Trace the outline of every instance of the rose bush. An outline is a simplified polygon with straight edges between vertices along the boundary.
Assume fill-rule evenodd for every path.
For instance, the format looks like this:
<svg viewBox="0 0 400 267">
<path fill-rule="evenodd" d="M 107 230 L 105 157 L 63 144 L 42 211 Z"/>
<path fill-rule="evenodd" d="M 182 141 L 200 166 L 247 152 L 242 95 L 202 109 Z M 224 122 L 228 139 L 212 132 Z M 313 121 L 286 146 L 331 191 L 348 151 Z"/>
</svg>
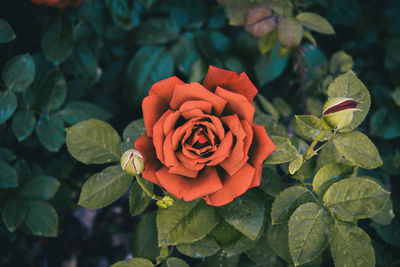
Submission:
<svg viewBox="0 0 400 267">
<path fill-rule="evenodd" d="M 77 8 L 81 6 L 83 1 L 84 0 L 30 0 L 32 3 L 44 5 L 53 7 L 61 9 L 69 8 L 69 7 L 73 8 Z"/>
<path fill-rule="evenodd" d="M 147 134 L 140 137 L 135 143 L 135 147 L 143 155 L 145 166 L 142 176 L 149 181 L 162 187 L 177 198 L 189 201 L 203 197 L 209 205 L 218 206 L 225 205 L 251 188 L 260 184 L 263 161 L 274 151 L 275 146 L 267 134 L 264 127 L 253 123 L 254 109 L 252 101 L 258 91 L 245 73 L 240 74 L 210 66 L 203 84 L 195 83 L 186 84 L 175 76 L 155 83 L 151 88 L 149 94 L 143 101 L 142 105 L 144 121 Z"/>
</svg>

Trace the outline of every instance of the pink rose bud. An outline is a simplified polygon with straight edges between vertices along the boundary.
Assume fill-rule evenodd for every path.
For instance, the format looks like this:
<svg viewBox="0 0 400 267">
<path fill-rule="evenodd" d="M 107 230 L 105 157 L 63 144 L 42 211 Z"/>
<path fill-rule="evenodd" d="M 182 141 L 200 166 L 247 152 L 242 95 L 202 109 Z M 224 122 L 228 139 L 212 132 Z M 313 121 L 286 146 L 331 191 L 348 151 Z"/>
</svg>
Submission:
<svg viewBox="0 0 400 267">
<path fill-rule="evenodd" d="M 140 174 L 143 171 L 144 167 L 144 161 L 142 156 L 138 151 L 134 149 L 129 149 L 131 150 L 126 151 L 121 158 L 120 163 L 122 168 L 127 174 L 134 175 Z"/>
<path fill-rule="evenodd" d="M 341 129 L 349 125 L 353 118 L 353 111 L 360 111 L 356 107 L 358 102 L 350 98 L 335 97 L 337 98 L 331 98 L 327 101 L 323 107 L 322 118 L 323 124 L 325 128 L 330 129 Z"/>
</svg>

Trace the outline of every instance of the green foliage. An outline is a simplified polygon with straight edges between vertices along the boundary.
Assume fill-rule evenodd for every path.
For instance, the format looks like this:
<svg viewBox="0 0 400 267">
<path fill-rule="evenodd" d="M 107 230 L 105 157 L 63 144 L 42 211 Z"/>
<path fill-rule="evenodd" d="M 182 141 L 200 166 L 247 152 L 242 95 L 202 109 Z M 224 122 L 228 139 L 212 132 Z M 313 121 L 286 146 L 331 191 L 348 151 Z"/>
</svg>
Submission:
<svg viewBox="0 0 400 267">
<path fill-rule="evenodd" d="M 324 208 L 319 206 L 313 202 L 304 204 L 297 208 L 295 212 L 291 215 L 288 226 L 289 232 L 289 246 L 291 255 L 295 265 L 301 265 L 311 261 L 321 254 L 323 250 L 327 247 L 329 242 L 328 240 L 329 228 L 333 221 L 329 214 Z"/>
<path fill-rule="evenodd" d="M 237 198 L 230 203 L 219 208 L 218 207 L 218 212 L 225 220 L 227 222 L 249 238 L 254 240 L 258 237 L 264 221 L 264 203 L 263 196 L 256 191 L 250 191 L 242 196 Z"/>
<path fill-rule="evenodd" d="M 398 3 L 392 2 L 360 4 L 356 1 L 225 0 L 211 1 L 172 0 L 106 1 L 84 0 L 81 7 L 61 10 L 18 1 L 0 4 L 5 16 L 0 21 L 1 70 L 0 97 L 0 211 L 2 218 L 0 255 L 0 265 L 13 266 L 38 264 L 67 265 L 77 259 L 78 265 L 100 264 L 99 255 L 114 266 L 284 266 L 288 265 L 325 266 L 393 266 L 399 262 L 399 183 L 397 177 L 400 173 L 398 140 L 400 129 L 399 43 Z M 253 103 L 256 107 L 254 123 L 263 125 L 277 148 L 264 162 L 261 185 L 221 207 L 208 206 L 202 199 L 187 202 L 171 198 L 169 207 L 161 208 L 154 204 L 170 196 L 156 185 L 124 173 L 120 166 L 108 165 L 119 162 L 122 152 L 134 148 L 135 140 L 146 133 L 140 109 L 142 101 L 154 83 L 175 75 L 183 81 L 202 81 L 209 65 L 246 73 L 260 93 Z M 333 97 L 351 98 L 359 102 L 350 125 L 343 129 L 328 131 L 321 122 L 322 103 Z M 76 222 L 88 219 L 74 210 L 78 204 L 91 209 L 113 205 L 96 213 L 93 230 L 85 224 L 84 235 Z M 89 244 L 94 254 L 82 254 L 82 243 L 93 237 Z M 60 246 L 65 250 L 61 258 L 48 255 L 59 255 Z M 92 167 L 79 164 L 69 156 L 85 164 L 98 164 Z M 59 231 L 60 239 L 44 239 L 39 237 L 55 237 Z M 345 32 L 354 32 L 358 34 L 347 38 Z"/>
<path fill-rule="evenodd" d="M 337 218 L 341 220 L 350 222 L 358 219 L 369 218 L 375 215 L 384 208 L 385 205 L 388 200 L 390 193 L 385 190 L 378 184 L 370 179 L 358 177 L 359 178 L 350 178 L 339 181 L 330 186 L 324 195 L 323 199 L 324 203 Z"/>
<path fill-rule="evenodd" d="M 122 170 L 120 166 L 111 166 L 98 173 L 95 174 L 88 179 L 83 186 L 82 189 L 79 200 L 79 205 L 92 209 L 102 208 L 112 203 L 116 200 L 127 190 L 130 185 L 132 181 L 132 177 L 128 175 Z"/>
<path fill-rule="evenodd" d="M 6 20 L 0 19 L 0 43 L 6 43 L 11 41 L 15 39 L 16 37 L 14 32 L 12 28 Z"/>
<path fill-rule="evenodd" d="M 341 133 L 336 136 L 333 141 L 338 152 L 344 156 L 345 158 L 354 163 L 354 164 L 366 169 L 374 169 L 378 167 L 383 164 L 377 149 L 370 139 L 362 133 L 357 131 L 346 133 Z"/>
<path fill-rule="evenodd" d="M 71 127 L 66 129 L 66 143 L 68 150 L 74 158 L 86 164 L 98 164 L 119 161 L 121 154 L 121 147 L 120 149 L 121 140 L 118 134 L 109 124 L 95 119 L 85 121 L 81 122 Z"/>
<path fill-rule="evenodd" d="M 205 204 L 204 200 L 197 200 L 189 202 L 185 202 L 181 200 L 177 200 L 173 206 L 167 209 L 162 209 L 158 210 L 157 217 L 158 241 L 159 245 L 174 245 L 184 243 L 191 243 L 199 240 L 205 237 L 218 223 L 218 218 L 215 209 Z"/>
<path fill-rule="evenodd" d="M 35 72 L 35 64 L 33 58 L 29 54 L 17 56 L 8 61 L 4 67 L 2 71 L 2 78 L 4 83 L 9 90 L 13 90 L 15 92 L 22 92 L 26 90 L 34 80 Z"/>
<path fill-rule="evenodd" d="M 330 230 L 331 230 L 329 237 L 332 255 L 334 261 L 336 266 L 375 266 L 375 255 L 374 250 L 371 244 L 371 240 L 367 233 L 357 226 L 351 223 L 347 222 L 335 221 Z"/>
</svg>

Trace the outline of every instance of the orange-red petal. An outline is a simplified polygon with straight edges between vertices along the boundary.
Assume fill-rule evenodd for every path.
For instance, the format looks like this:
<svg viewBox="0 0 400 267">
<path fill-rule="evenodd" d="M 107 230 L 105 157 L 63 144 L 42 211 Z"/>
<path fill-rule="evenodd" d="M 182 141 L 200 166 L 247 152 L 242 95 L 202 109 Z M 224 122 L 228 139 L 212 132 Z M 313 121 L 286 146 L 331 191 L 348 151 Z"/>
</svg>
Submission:
<svg viewBox="0 0 400 267">
<path fill-rule="evenodd" d="M 143 178 L 149 181 L 158 185 L 160 185 L 160 184 L 157 177 L 155 172 L 159 170 L 162 166 L 162 165 L 157 159 L 155 150 L 153 145 L 152 138 L 144 135 L 140 137 L 135 141 L 135 147 L 141 154 L 143 158 L 145 167 L 141 174 Z"/>
<path fill-rule="evenodd" d="M 154 84 L 150 89 L 149 96 L 145 97 L 142 103 L 142 107 L 144 122 L 148 137 L 153 135 L 153 127 L 154 125 L 164 113 L 166 111 L 169 109 L 169 105 L 176 85 L 184 84 L 180 79 L 174 76 L 160 81 Z"/>
<path fill-rule="evenodd" d="M 244 96 L 240 94 L 230 91 L 229 91 L 218 86 L 217 87 L 215 91 L 215 94 L 223 98 L 228 101 L 226 106 L 225 109 L 225 113 L 223 114 L 236 114 L 241 120 L 245 120 L 251 123 L 253 122 L 255 108 L 249 100 Z"/>
<path fill-rule="evenodd" d="M 239 76 L 237 73 L 219 68 L 213 66 L 209 66 L 208 72 L 204 81 L 203 85 L 211 91 L 214 92 L 217 86 L 219 86 L 233 92 L 240 94 L 244 96 L 251 102 L 252 102 L 254 98 L 258 91 L 245 73 L 241 73 Z"/>
<path fill-rule="evenodd" d="M 217 206 L 221 206 L 226 204 L 230 202 L 235 198 L 245 193 L 250 186 L 254 176 L 255 170 L 252 166 L 246 163 L 238 172 L 231 176 L 227 174 L 221 179 L 223 182 L 223 187 L 218 191 L 204 197 L 205 201 L 210 205 Z"/>
<path fill-rule="evenodd" d="M 205 87 L 198 83 L 194 82 L 195 83 L 176 85 L 172 98 L 170 102 L 170 107 L 175 110 L 179 109 L 182 104 L 187 101 L 192 100 L 203 100 L 211 103 L 213 107 L 213 111 L 214 111 L 216 115 L 221 115 L 225 107 L 227 101 L 220 97 L 214 94 L 205 88 Z"/>
<path fill-rule="evenodd" d="M 176 197 L 180 199 L 182 198 L 186 201 L 190 201 L 209 194 L 216 192 L 222 188 L 222 184 L 219 178 L 217 171 L 212 167 L 208 167 L 204 169 L 196 179 L 192 179 L 188 178 L 182 176 L 169 173 L 167 168 L 163 167 L 158 171 L 156 173 L 157 177 L 160 182 L 160 185 L 170 193 Z"/>
</svg>

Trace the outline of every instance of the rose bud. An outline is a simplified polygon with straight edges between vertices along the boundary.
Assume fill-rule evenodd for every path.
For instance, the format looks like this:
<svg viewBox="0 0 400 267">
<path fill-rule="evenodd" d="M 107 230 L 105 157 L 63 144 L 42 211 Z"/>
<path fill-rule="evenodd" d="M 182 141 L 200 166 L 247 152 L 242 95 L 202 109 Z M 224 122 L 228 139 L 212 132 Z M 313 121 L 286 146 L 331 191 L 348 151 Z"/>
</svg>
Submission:
<svg viewBox="0 0 400 267">
<path fill-rule="evenodd" d="M 355 108 L 357 106 L 358 102 L 350 98 L 335 97 L 337 98 L 331 98 L 327 101 L 323 107 L 322 118 L 323 124 L 325 128 L 332 129 L 341 129 L 349 125 L 353 118 L 353 111 L 359 111 L 359 109 Z"/>
<path fill-rule="evenodd" d="M 131 150 L 126 151 L 121 158 L 120 163 L 122 168 L 127 174 L 134 175 L 140 174 L 143 171 L 144 167 L 144 161 L 142 156 L 138 151 L 134 149 L 129 149 Z"/>
</svg>

